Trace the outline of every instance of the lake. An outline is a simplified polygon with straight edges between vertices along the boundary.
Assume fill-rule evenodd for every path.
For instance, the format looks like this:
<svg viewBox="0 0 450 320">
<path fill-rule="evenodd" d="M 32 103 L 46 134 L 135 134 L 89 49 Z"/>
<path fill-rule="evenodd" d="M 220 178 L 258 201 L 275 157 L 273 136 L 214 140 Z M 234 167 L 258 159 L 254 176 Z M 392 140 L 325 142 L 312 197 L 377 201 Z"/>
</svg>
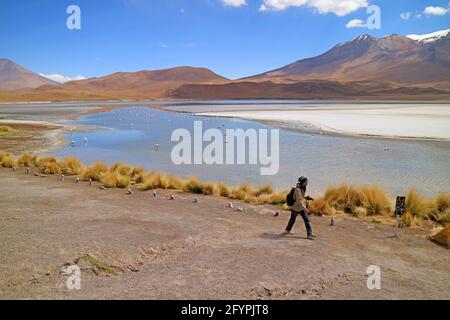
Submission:
<svg viewBox="0 0 450 320">
<path fill-rule="evenodd" d="M 190 113 L 173 112 L 148 108 L 144 104 L 132 103 L 139 106 L 126 106 L 106 112 L 82 116 L 75 120 L 67 121 L 73 124 L 92 126 L 94 131 L 68 134 L 67 140 L 76 142 L 73 147 L 69 145 L 52 153 L 59 157 L 76 156 L 86 163 L 102 160 L 112 165 L 117 160 L 151 170 L 177 174 L 183 177 L 194 175 L 205 181 L 224 182 L 234 185 L 246 182 L 256 185 L 271 183 L 278 189 L 284 190 L 295 184 L 299 176 L 304 175 L 310 178 L 309 190 L 311 194 L 316 195 L 323 192 L 327 186 L 334 185 L 344 182 L 361 185 L 368 184 L 377 184 L 392 194 L 403 194 L 412 187 L 426 195 L 434 195 L 440 192 L 450 193 L 450 142 L 373 138 L 364 138 L 356 136 L 346 136 L 324 132 L 299 130 L 282 127 L 280 131 L 280 168 L 278 174 L 271 176 L 260 176 L 260 165 L 174 165 L 171 160 L 171 151 L 177 142 L 171 142 L 171 135 L 174 129 L 183 128 L 193 131 L 193 122 L 201 119 L 205 130 L 209 128 L 236 129 L 273 129 L 277 124 L 268 124 L 240 119 L 203 116 Z M 240 102 L 220 101 L 218 105 L 240 105 L 248 103 L 252 108 L 264 107 L 268 105 L 276 105 L 278 101 L 262 101 Z M 294 106 L 305 102 L 295 101 L 289 102 L 283 101 L 278 104 Z M 188 106 L 182 106 L 183 111 L 193 110 Z M 84 137 L 88 139 L 88 143 L 83 142 Z M 193 102 L 186 102 L 183 104 L 196 104 Z"/>
</svg>

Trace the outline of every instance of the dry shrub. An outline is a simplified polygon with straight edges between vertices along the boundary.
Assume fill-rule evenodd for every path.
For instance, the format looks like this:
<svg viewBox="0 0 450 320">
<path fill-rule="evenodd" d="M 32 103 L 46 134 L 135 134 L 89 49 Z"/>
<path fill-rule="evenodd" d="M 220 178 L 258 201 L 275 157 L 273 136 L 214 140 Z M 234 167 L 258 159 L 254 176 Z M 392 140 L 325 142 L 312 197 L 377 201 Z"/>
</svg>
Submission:
<svg viewBox="0 0 450 320">
<path fill-rule="evenodd" d="M 327 201 L 326 201 L 322 198 L 320 198 L 313 201 L 309 204 L 309 209 L 310 213 L 316 215 L 321 216 L 326 215 L 330 215 L 330 207 Z"/>
<path fill-rule="evenodd" d="M 272 185 L 268 184 L 269 185 L 262 186 L 255 191 L 254 195 L 258 197 L 262 195 L 269 195 L 274 193 L 274 189 L 273 189 Z"/>
<path fill-rule="evenodd" d="M 83 179 L 86 180 L 93 179 L 91 180 L 101 182 L 102 177 L 105 173 L 109 171 L 108 167 L 105 163 L 101 162 L 96 162 L 87 168 L 83 175 Z"/>
<path fill-rule="evenodd" d="M 230 189 L 226 184 L 222 183 L 221 182 L 218 186 L 220 196 L 229 198 L 231 194 Z"/>
<path fill-rule="evenodd" d="M 168 189 L 170 185 L 170 179 L 158 172 L 150 172 L 144 175 L 141 189 L 143 190 L 162 189 Z"/>
<path fill-rule="evenodd" d="M 367 186 L 362 188 L 361 193 L 362 206 L 367 210 L 367 215 L 380 215 L 389 214 L 391 211 L 391 203 L 388 197 L 384 191 L 380 188 L 376 186 Z"/>
<path fill-rule="evenodd" d="M 201 182 L 195 177 L 190 177 L 192 178 L 189 178 L 185 185 L 184 190 L 195 194 L 202 194 L 204 189 L 204 184 Z"/>
<path fill-rule="evenodd" d="M 216 184 L 212 183 L 208 183 L 204 185 L 203 192 L 204 195 L 211 195 L 215 197 L 219 197 L 220 195 L 220 190 L 218 186 Z"/>
<path fill-rule="evenodd" d="M 137 183 L 142 183 L 145 172 L 144 168 L 140 167 L 136 167 L 138 168 L 133 168 L 131 175 L 131 179 Z"/>
<path fill-rule="evenodd" d="M 45 156 L 47 157 L 39 158 L 37 161 L 37 166 L 40 172 L 46 174 L 60 174 L 61 172 L 61 167 L 56 158 L 52 156 Z"/>
<path fill-rule="evenodd" d="M 123 175 L 116 171 L 108 171 L 104 173 L 103 173 L 101 177 L 101 182 L 105 188 L 125 188 L 129 186 L 130 182 L 130 177 Z"/>
<path fill-rule="evenodd" d="M 29 154 L 25 153 L 18 158 L 17 162 L 19 166 L 26 167 L 32 167 L 36 166 L 37 162 L 37 157 Z"/>
<path fill-rule="evenodd" d="M 119 173 L 121 175 L 132 177 L 134 171 L 132 167 L 126 164 L 125 164 L 118 162 L 111 167 L 111 171 Z"/>
<path fill-rule="evenodd" d="M 269 204 L 278 205 L 282 205 L 287 201 L 285 200 L 286 196 L 282 193 L 274 193 L 270 194 L 263 194 L 257 197 L 257 201 L 258 203 Z"/>
<path fill-rule="evenodd" d="M 436 199 L 436 210 L 441 213 L 443 213 L 450 209 L 450 195 L 443 193 L 442 193 L 438 195 Z"/>
<path fill-rule="evenodd" d="M 168 181 L 168 187 L 166 188 L 173 190 L 183 190 L 185 185 L 183 180 L 177 176 L 171 175 L 167 177 Z"/>
<path fill-rule="evenodd" d="M 63 159 L 60 163 L 62 173 L 68 175 L 80 175 L 84 173 L 85 167 L 81 161 L 74 157 L 68 157 L 64 159 Z"/>
<path fill-rule="evenodd" d="M 4 133 L 8 133 L 13 131 L 13 129 L 11 127 L 7 126 L 3 126 L 5 125 L 1 126 L 0 127 L 0 132 Z"/>
<path fill-rule="evenodd" d="M 324 196 L 324 200 L 328 203 L 329 206 L 334 208 L 339 211 L 342 211 L 348 213 L 354 213 L 356 207 L 362 206 L 362 202 L 361 195 L 360 191 L 354 186 L 350 186 L 344 183 L 337 187 L 329 187 L 326 191 Z"/>
<path fill-rule="evenodd" d="M 6 156 L 4 157 L 3 157 L 1 162 L 1 166 L 7 168 L 12 168 L 16 166 L 17 165 L 17 161 L 15 160 L 10 156 Z"/>
<path fill-rule="evenodd" d="M 432 205 L 429 201 L 418 194 L 415 189 L 411 189 L 408 193 L 406 199 L 405 208 L 405 212 L 410 214 L 413 218 L 422 218 L 420 219 L 428 218 L 430 213 L 433 211 L 431 207 Z"/>
<path fill-rule="evenodd" d="M 0 163 L 2 162 L 4 158 L 11 158 L 12 156 L 12 154 L 8 152 L 2 151 L 0 151 Z"/>
<path fill-rule="evenodd" d="M 254 197 L 254 195 L 252 187 L 248 184 L 242 184 L 238 187 L 233 189 L 230 195 L 230 198 L 239 200 L 243 200 L 247 202 L 248 202 L 251 197 Z"/>
</svg>

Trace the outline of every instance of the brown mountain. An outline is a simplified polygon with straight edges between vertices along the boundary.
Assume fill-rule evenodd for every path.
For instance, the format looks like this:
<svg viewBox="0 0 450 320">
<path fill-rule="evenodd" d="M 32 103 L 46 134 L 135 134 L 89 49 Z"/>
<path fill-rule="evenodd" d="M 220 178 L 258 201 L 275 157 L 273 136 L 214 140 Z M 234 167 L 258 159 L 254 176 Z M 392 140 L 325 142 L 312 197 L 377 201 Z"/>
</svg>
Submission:
<svg viewBox="0 0 450 320">
<path fill-rule="evenodd" d="M 0 95 L 0 99 L 7 101 L 34 101 L 38 100 L 45 101 L 90 100 L 135 100 L 162 99 L 168 97 L 168 92 L 177 88 L 185 84 L 215 84 L 228 82 L 229 80 L 216 74 L 209 70 L 204 68 L 184 67 L 178 67 L 169 69 L 150 71 L 128 72 L 120 72 L 102 77 L 68 82 L 61 85 L 46 85 L 33 90 L 27 90 L 23 91 L 18 95 Z"/>
<path fill-rule="evenodd" d="M 255 81 L 265 81 L 269 80 L 276 81 L 284 80 L 293 81 L 309 79 L 322 79 L 340 81 L 365 81 L 390 82 L 405 85 L 431 86 L 439 88 L 450 88 L 450 32 L 442 31 L 440 37 L 429 39 L 424 35 L 419 41 L 406 36 L 392 35 L 381 38 L 375 38 L 369 35 L 362 35 L 351 41 L 336 46 L 323 54 L 316 57 L 300 60 L 281 68 L 245 79 Z"/>
<path fill-rule="evenodd" d="M 50 84 L 57 85 L 57 83 L 53 81 L 28 70 L 10 60 L 6 59 L 0 59 L 0 91 L 9 91 L 25 89 L 29 89 L 36 88 L 43 85 Z"/>
</svg>

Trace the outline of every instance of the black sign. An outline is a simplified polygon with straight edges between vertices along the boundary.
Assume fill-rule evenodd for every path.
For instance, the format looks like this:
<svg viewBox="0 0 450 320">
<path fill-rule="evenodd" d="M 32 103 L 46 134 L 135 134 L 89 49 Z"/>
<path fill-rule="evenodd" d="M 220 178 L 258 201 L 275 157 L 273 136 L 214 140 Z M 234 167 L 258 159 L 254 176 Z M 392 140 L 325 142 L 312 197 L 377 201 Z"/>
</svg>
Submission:
<svg viewBox="0 0 450 320">
<path fill-rule="evenodd" d="M 406 197 L 402 196 L 398 196 L 400 197 L 397 197 L 396 202 L 395 215 L 401 216 L 404 214 L 405 208 Z"/>
</svg>

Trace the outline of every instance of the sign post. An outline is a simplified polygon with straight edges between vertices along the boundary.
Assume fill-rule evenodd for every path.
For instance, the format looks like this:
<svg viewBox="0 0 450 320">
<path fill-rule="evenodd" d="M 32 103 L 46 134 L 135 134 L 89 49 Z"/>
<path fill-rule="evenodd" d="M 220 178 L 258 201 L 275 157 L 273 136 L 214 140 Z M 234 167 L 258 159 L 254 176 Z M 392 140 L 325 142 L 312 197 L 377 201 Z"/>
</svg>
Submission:
<svg viewBox="0 0 450 320">
<path fill-rule="evenodd" d="M 400 220 L 404 213 L 405 209 L 406 197 L 402 196 L 398 196 L 396 200 L 395 214 L 396 216 L 395 236 L 396 237 L 398 238 L 399 234 Z"/>
</svg>

